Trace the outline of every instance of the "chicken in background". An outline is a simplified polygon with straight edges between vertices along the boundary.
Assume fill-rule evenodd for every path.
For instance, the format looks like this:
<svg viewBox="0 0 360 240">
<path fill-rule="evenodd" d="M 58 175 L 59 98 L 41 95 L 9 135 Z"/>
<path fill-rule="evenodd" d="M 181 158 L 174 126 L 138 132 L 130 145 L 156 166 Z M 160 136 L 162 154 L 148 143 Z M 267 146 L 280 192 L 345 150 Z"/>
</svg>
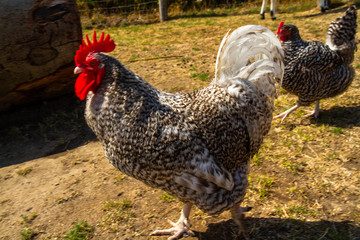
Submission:
<svg viewBox="0 0 360 240">
<path fill-rule="evenodd" d="M 292 112 L 301 106 L 307 106 L 316 101 L 315 109 L 308 116 L 318 117 L 320 112 L 319 101 L 326 98 L 334 97 L 344 92 L 352 83 L 355 74 L 354 70 L 350 65 L 354 59 L 354 54 L 357 49 L 356 44 L 355 37 L 357 25 L 356 20 L 357 16 L 356 7 L 352 5 L 346 12 L 344 16 L 338 18 L 330 24 L 326 40 L 326 45 L 318 41 L 305 41 L 301 39 L 298 28 L 294 25 L 281 23 L 278 28 L 277 35 L 281 42 L 285 56 L 285 72 L 282 87 L 290 93 L 298 96 L 298 101 L 296 105 L 288 110 L 274 117 L 275 119 L 282 117 L 282 121 Z"/>
<path fill-rule="evenodd" d="M 205 88 L 194 92 L 182 94 L 171 94 L 157 89 L 127 68 L 114 58 L 102 52 L 112 52 L 116 46 L 110 36 L 102 34 L 99 41 L 93 34 L 93 42 L 86 36 L 88 42 L 83 41 L 75 57 L 75 73 L 80 73 L 75 85 L 75 92 L 80 99 L 86 99 L 85 117 L 88 124 L 102 144 L 106 156 L 112 164 L 122 172 L 139 180 L 150 186 L 159 188 L 180 199 L 185 204 L 180 218 L 170 229 L 154 231 L 151 235 L 173 235 L 168 239 L 176 239 L 185 234 L 191 235 L 189 216 L 192 205 L 196 205 L 199 209 L 210 214 L 220 213 L 226 210 L 231 210 L 232 216 L 245 236 L 247 236 L 242 223 L 243 213 L 248 208 L 241 208 L 240 204 L 243 200 L 248 184 L 249 162 L 251 158 L 258 150 L 271 125 L 273 109 L 273 101 L 276 96 L 276 80 L 281 82 L 283 75 L 283 52 L 279 41 L 271 31 L 261 26 L 249 25 L 240 28 L 225 36 L 221 43 L 216 62 L 216 75 L 210 85 Z"/>
</svg>

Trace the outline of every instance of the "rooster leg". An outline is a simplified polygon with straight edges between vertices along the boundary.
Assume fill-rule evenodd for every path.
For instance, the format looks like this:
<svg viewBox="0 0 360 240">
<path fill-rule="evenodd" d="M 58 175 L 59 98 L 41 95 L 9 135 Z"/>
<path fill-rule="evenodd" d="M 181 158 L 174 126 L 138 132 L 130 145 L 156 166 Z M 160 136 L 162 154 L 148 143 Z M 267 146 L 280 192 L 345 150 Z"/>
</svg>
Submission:
<svg viewBox="0 0 360 240">
<path fill-rule="evenodd" d="M 307 115 L 305 116 L 307 117 L 311 117 L 318 118 L 319 115 L 321 110 L 319 105 L 319 101 L 316 101 L 315 109 L 314 111 L 310 111 L 306 110 L 311 113 Z"/>
<path fill-rule="evenodd" d="M 189 218 L 190 212 L 192 205 L 192 203 L 185 203 L 182 211 L 181 214 L 180 218 L 177 223 L 176 223 L 169 221 L 170 223 L 173 227 L 169 229 L 161 230 L 157 230 L 151 233 L 151 235 L 173 235 L 167 239 L 169 240 L 173 240 L 177 239 L 183 235 L 184 233 L 188 235 L 193 236 L 194 234 L 190 229 L 190 223 Z"/>
<path fill-rule="evenodd" d="M 292 112 L 296 110 L 296 109 L 300 107 L 299 105 L 295 105 L 295 106 L 280 114 L 274 117 L 273 119 L 277 119 L 278 118 L 283 117 L 281 121 L 282 123 L 286 117 Z"/>
<path fill-rule="evenodd" d="M 251 207 L 240 207 L 240 205 L 237 205 L 231 209 L 231 212 L 233 220 L 235 221 L 239 228 L 239 235 L 243 235 L 246 240 L 248 240 L 250 239 L 248 235 L 247 231 L 244 225 L 244 219 L 245 217 L 244 212 L 247 212 L 251 210 Z"/>
</svg>

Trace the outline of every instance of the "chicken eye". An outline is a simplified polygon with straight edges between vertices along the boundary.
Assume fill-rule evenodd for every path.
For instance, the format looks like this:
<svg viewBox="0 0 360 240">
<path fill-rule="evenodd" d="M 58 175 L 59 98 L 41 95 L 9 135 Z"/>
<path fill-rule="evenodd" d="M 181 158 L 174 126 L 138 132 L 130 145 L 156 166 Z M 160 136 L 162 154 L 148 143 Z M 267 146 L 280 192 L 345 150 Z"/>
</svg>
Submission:
<svg viewBox="0 0 360 240">
<path fill-rule="evenodd" d="M 95 61 L 91 61 L 90 64 L 91 66 L 95 66 L 96 64 L 96 62 Z"/>
</svg>

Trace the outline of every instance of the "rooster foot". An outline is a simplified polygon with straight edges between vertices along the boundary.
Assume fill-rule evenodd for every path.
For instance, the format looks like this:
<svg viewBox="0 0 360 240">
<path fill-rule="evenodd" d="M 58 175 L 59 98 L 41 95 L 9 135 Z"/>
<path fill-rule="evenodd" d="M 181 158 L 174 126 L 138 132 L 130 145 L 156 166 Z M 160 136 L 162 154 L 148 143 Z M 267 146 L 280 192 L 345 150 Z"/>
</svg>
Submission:
<svg viewBox="0 0 360 240">
<path fill-rule="evenodd" d="M 310 113 L 304 116 L 306 117 L 311 117 L 318 118 L 320 114 L 321 110 L 322 111 L 319 106 L 319 101 L 317 101 L 315 107 L 315 108 L 313 111 L 309 110 L 305 110 L 305 111 Z"/>
<path fill-rule="evenodd" d="M 174 240 L 179 238 L 182 236 L 186 237 L 189 236 L 194 236 L 195 234 L 190 230 L 188 225 L 188 221 L 180 221 L 180 220 L 176 223 L 173 222 L 169 220 L 169 222 L 173 227 L 169 229 L 159 230 L 157 230 L 151 233 L 151 235 L 173 235 L 167 239 L 170 240 Z"/>
<path fill-rule="evenodd" d="M 250 239 L 244 224 L 244 221 L 245 217 L 244 212 L 247 212 L 251 210 L 253 208 L 251 207 L 240 207 L 240 205 L 237 205 L 231 209 L 231 212 L 233 220 L 235 221 L 239 228 L 239 235 L 243 235 L 243 237 L 247 240 L 249 240 Z"/>
<path fill-rule="evenodd" d="M 304 110 L 310 114 L 305 115 L 305 117 L 309 117 L 318 118 L 320 114 L 321 111 L 324 111 L 320 109 L 318 111 L 314 110 L 313 111 L 309 110 Z"/>
<path fill-rule="evenodd" d="M 192 205 L 191 203 L 185 203 L 181 214 L 180 218 L 177 223 L 171 222 L 173 221 L 168 220 L 169 222 L 173 227 L 169 229 L 159 230 L 157 230 L 151 233 L 151 235 L 173 235 L 167 239 L 170 240 L 174 240 L 179 238 L 182 236 L 186 237 L 188 236 L 192 236 L 196 235 L 190 230 L 190 225 L 189 216 Z"/>
<path fill-rule="evenodd" d="M 283 117 L 282 118 L 281 122 L 283 122 L 285 118 L 287 118 L 289 115 L 291 113 L 297 109 L 298 107 L 299 109 L 299 105 L 295 105 L 295 106 L 280 114 L 272 118 L 275 119 L 279 118 Z"/>
</svg>

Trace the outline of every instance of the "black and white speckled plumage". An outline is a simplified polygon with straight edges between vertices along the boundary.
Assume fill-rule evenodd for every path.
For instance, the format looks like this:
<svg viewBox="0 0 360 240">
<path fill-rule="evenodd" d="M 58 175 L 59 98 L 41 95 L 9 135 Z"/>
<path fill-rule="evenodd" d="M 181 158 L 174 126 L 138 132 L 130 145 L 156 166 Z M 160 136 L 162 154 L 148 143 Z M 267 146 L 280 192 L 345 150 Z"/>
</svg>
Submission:
<svg viewBox="0 0 360 240">
<path fill-rule="evenodd" d="M 211 214 L 218 213 L 231 208 L 242 201 L 248 184 L 247 176 L 249 169 L 249 160 L 257 152 L 264 137 L 270 129 L 273 107 L 272 99 L 274 93 L 263 90 L 256 85 L 256 81 L 265 81 L 267 88 L 273 89 L 277 78 L 282 78 L 283 70 L 283 55 L 279 41 L 268 29 L 255 25 L 256 34 L 250 33 L 248 37 L 254 43 L 253 38 L 259 38 L 266 33 L 272 35 L 264 47 L 252 51 L 257 55 L 265 51 L 263 64 L 267 69 L 245 66 L 241 73 L 248 72 L 249 79 L 241 79 L 235 76 L 221 82 L 229 85 L 221 88 L 214 80 L 208 87 L 195 92 L 183 94 L 172 94 L 160 91 L 132 72 L 114 58 L 102 53 L 92 53 L 106 68 L 106 73 L 96 93 L 90 92 L 87 97 L 85 116 L 88 124 L 103 145 L 106 156 L 114 166 L 123 172 L 151 186 L 162 189 L 177 197 L 182 201 L 193 203 L 202 210 Z M 249 81 L 252 73 L 257 76 L 254 82 Z M 231 87 L 236 94 L 229 93 Z M 218 62 L 219 68 L 224 67 Z M 249 61 L 248 65 L 254 66 Z"/>
<path fill-rule="evenodd" d="M 333 97 L 342 93 L 349 87 L 353 80 L 354 76 L 354 70 L 349 64 L 353 61 L 356 48 L 355 38 L 356 28 L 356 10 L 354 6 L 348 9 L 343 17 L 338 18 L 330 24 L 326 41 L 327 45 L 317 41 L 305 41 L 301 39 L 299 32 L 296 26 L 289 24 L 283 25 L 282 29 L 286 29 L 292 33 L 288 39 L 282 42 L 282 46 L 285 54 L 285 72 L 282 87 L 289 92 L 298 96 L 298 106 L 305 106 L 321 99 Z"/>
</svg>

